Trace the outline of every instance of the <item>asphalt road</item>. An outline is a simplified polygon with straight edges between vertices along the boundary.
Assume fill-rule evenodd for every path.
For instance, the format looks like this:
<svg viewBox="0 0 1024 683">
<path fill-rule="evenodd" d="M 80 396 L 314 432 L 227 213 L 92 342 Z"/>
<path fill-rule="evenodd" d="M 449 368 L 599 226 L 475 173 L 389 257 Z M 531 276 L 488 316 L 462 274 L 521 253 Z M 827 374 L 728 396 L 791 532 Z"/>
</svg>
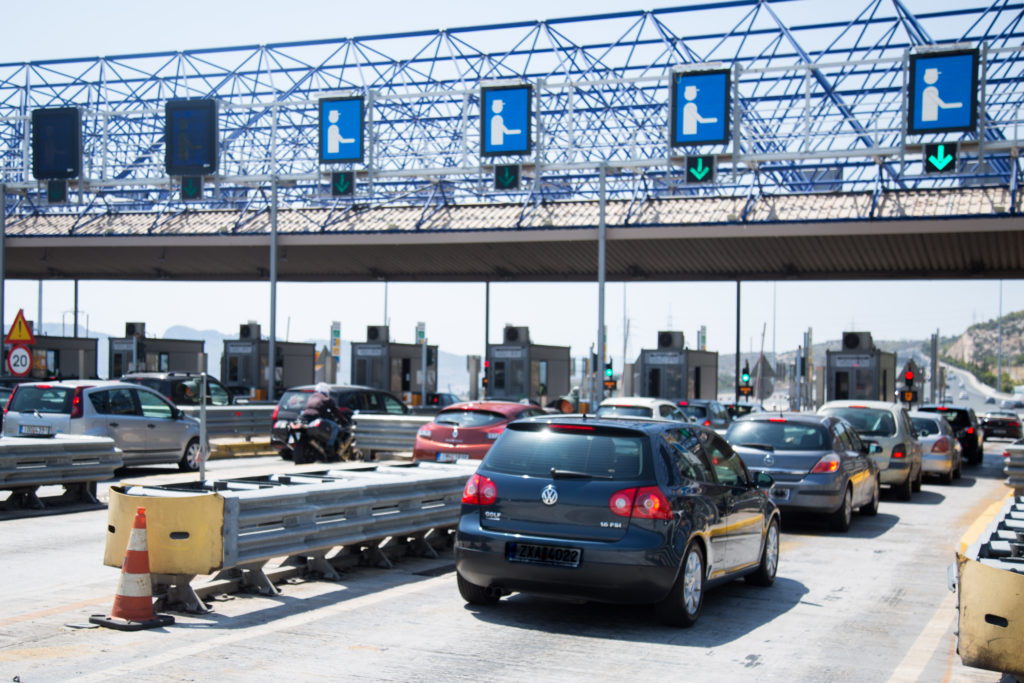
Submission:
<svg viewBox="0 0 1024 683">
<path fill-rule="evenodd" d="M 174 626 L 134 633 L 86 627 L 90 614 L 109 613 L 120 570 L 101 565 L 107 512 L 102 506 L 57 509 L 47 513 L 11 512 L 0 514 L 0 680 L 42 681 L 293 680 L 328 678 L 409 681 L 464 680 L 621 680 L 626 679 L 730 681 L 1000 681 L 1000 674 L 963 667 L 955 653 L 955 596 L 946 589 L 946 571 L 961 535 L 988 505 L 1007 495 L 1000 469 L 1002 443 L 988 442 L 986 460 L 950 487 L 929 481 L 907 504 L 885 492 L 878 517 L 856 517 L 849 534 L 833 533 L 815 518 L 785 518 L 778 580 L 767 590 L 736 582 L 708 592 L 700 622 L 690 630 L 660 626 L 650 608 L 567 602 L 515 594 L 492 608 L 467 607 L 458 595 L 451 552 L 436 559 L 405 558 L 390 569 L 363 567 L 346 570 L 340 582 L 294 580 L 282 585 L 280 596 L 236 595 L 214 602 L 208 615 L 177 614 Z M 288 465 L 271 458 L 211 462 L 214 477 Z M 154 470 L 136 471 L 123 478 L 135 480 Z"/>
</svg>

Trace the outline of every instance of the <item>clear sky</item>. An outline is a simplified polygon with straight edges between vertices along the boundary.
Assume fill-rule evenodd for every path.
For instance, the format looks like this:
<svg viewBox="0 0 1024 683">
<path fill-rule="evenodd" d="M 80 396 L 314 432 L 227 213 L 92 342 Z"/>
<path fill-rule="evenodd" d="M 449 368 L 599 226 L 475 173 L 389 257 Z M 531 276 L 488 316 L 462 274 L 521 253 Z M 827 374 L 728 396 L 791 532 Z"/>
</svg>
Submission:
<svg viewBox="0 0 1024 683">
<path fill-rule="evenodd" d="M 109 0 L 13 3 L 4 8 L 5 35 L 0 44 L 0 62 L 331 38 L 681 5 L 682 1 L 561 0 L 557 3 L 527 0 L 506 3 L 460 0 L 353 2 L 349 0 L 252 0 L 245 2 L 183 0 L 167 3 Z M 923 338 L 937 330 L 944 335 L 958 334 L 972 324 L 998 316 L 1001 290 L 1003 313 L 1024 309 L 1024 281 L 951 281 L 742 283 L 741 347 L 744 352 L 759 348 L 763 329 L 765 351 L 794 349 L 810 327 L 816 342 L 839 338 L 845 330 L 867 330 L 877 339 Z M 236 335 L 239 324 L 253 319 L 269 330 L 269 284 L 81 282 L 79 288 L 80 322 L 91 330 L 121 336 L 126 321 L 145 321 L 148 334 L 160 335 L 175 323 Z M 624 325 L 623 292 L 629 331 L 628 360 L 655 344 L 658 330 L 683 330 L 691 347 L 701 324 L 707 327 L 708 348 L 727 354 L 734 350 L 736 334 L 736 283 L 643 283 L 610 283 L 605 290 L 609 353 L 621 364 Z M 530 327 L 533 342 L 571 346 L 574 357 L 586 354 L 597 336 L 597 284 L 536 283 L 524 284 L 491 284 L 491 340 L 496 342 L 505 323 Z M 426 322 L 429 341 L 452 353 L 482 354 L 484 339 L 484 284 L 391 283 L 387 288 L 387 314 L 395 341 L 412 343 L 417 321 Z M 366 326 L 385 323 L 385 286 L 381 284 L 281 284 L 278 289 L 278 338 L 292 341 L 327 340 L 332 319 L 341 321 L 343 338 L 362 342 Z M 42 315 L 44 323 L 72 323 L 73 287 L 70 282 L 48 281 L 43 284 Z M 4 331 L 20 307 L 31 321 L 39 318 L 38 282 L 7 281 L 5 294 Z M 952 2 L 929 2 L 926 7 L 953 6 Z"/>
</svg>

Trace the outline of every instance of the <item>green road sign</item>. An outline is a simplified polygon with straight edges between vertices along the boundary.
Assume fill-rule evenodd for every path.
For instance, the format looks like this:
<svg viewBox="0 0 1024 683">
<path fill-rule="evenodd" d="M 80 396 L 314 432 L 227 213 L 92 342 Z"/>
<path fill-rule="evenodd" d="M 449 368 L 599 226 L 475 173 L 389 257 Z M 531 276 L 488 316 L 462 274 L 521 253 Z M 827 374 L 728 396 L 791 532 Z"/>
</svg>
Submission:
<svg viewBox="0 0 1024 683">
<path fill-rule="evenodd" d="M 519 189 L 521 173 L 521 166 L 513 164 L 509 165 L 495 165 L 494 186 L 496 190 L 512 190 Z"/>
<path fill-rule="evenodd" d="M 203 180 L 201 176 L 181 176 L 181 196 L 182 200 L 197 200 L 202 198 L 203 188 Z"/>
<path fill-rule="evenodd" d="M 926 173 L 951 173 L 955 172 L 957 165 L 958 143 L 952 142 L 950 143 L 930 143 L 924 145 L 924 165 Z"/>
<path fill-rule="evenodd" d="M 49 204 L 62 204 L 67 202 L 67 181 L 63 180 L 47 180 L 47 200 Z"/>
<path fill-rule="evenodd" d="M 715 157 L 711 155 L 686 156 L 686 161 L 685 182 L 690 183 L 710 183 L 714 182 L 715 174 Z"/>
<path fill-rule="evenodd" d="M 350 171 L 334 172 L 331 175 L 331 192 L 332 196 L 353 196 L 355 183 L 354 172 Z"/>
</svg>

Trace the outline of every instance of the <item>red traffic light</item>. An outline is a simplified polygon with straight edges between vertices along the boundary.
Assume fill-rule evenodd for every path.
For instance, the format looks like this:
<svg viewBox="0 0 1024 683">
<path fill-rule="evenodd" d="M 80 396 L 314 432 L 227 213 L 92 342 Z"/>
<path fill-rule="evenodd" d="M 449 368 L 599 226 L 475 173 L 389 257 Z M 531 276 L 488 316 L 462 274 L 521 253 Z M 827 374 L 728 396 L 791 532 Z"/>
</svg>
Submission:
<svg viewBox="0 0 1024 683">
<path fill-rule="evenodd" d="M 905 380 L 909 382 L 912 382 L 914 378 L 914 372 L 909 370 L 905 372 Z"/>
</svg>

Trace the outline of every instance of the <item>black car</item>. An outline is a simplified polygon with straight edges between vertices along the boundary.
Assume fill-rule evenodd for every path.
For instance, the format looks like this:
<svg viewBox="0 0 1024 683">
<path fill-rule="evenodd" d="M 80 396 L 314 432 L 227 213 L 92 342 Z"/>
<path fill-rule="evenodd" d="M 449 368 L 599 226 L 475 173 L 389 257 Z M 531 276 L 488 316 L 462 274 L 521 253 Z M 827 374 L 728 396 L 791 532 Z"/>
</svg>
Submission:
<svg viewBox="0 0 1024 683">
<path fill-rule="evenodd" d="M 1023 438 L 1021 418 L 1011 410 L 1000 410 L 984 413 L 980 418 L 980 422 L 983 432 L 983 439 L 1000 438 L 1015 440 Z"/>
<path fill-rule="evenodd" d="M 962 448 L 963 458 L 970 464 L 981 464 L 983 456 L 984 431 L 973 409 L 967 406 L 956 405 L 933 404 L 921 406 L 918 410 L 922 411 L 939 413 L 950 423 Z"/>
<path fill-rule="evenodd" d="M 752 584 L 768 586 L 774 581 L 779 553 L 779 511 L 766 493 L 773 480 L 765 474 L 756 481 L 728 444 L 711 429 L 668 421 L 593 418 L 578 416 L 540 416 L 510 423 L 465 486 L 455 548 L 458 587 L 463 598 L 471 604 L 494 604 L 504 595 L 516 591 L 618 603 L 653 603 L 662 619 L 673 625 L 690 626 L 699 618 L 706 587 L 743 576 Z"/>
<path fill-rule="evenodd" d="M 196 406 L 200 404 L 201 386 L 201 373 L 180 371 L 168 372 L 139 372 L 123 375 L 119 380 L 149 387 L 162 394 L 179 406 Z M 215 378 L 207 375 L 207 406 L 220 406 L 230 405 L 236 401 L 229 390 Z"/>
<path fill-rule="evenodd" d="M 365 386 L 330 385 L 330 394 L 342 412 L 372 414 L 381 414 L 404 415 L 410 412 L 409 408 L 398 398 L 387 392 Z M 280 398 L 271 418 L 271 445 L 285 459 L 291 459 L 292 454 L 286 443 L 289 422 L 297 418 L 304 408 L 309 397 L 315 391 L 315 385 L 305 385 L 288 389 Z"/>
<path fill-rule="evenodd" d="M 726 406 L 716 400 L 706 399 L 682 399 L 677 402 L 683 411 L 695 419 L 698 424 L 711 427 L 718 430 L 724 430 L 728 427 L 732 420 Z"/>
</svg>

